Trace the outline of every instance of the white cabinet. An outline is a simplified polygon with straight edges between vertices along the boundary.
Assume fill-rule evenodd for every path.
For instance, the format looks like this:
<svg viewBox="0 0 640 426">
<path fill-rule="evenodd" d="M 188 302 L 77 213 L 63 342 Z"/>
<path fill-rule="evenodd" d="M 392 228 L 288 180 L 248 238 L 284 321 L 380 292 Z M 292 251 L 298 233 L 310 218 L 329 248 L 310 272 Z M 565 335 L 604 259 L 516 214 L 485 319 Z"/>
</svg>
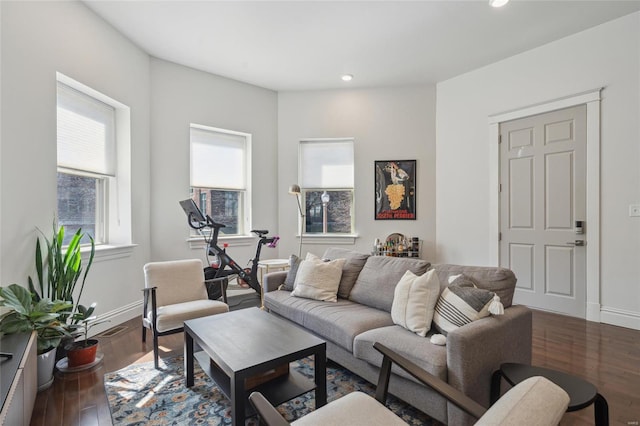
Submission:
<svg viewBox="0 0 640 426">
<path fill-rule="evenodd" d="M 3 403 L 0 413 L 0 425 L 17 426 L 21 425 L 29 426 L 37 392 L 37 353 L 36 332 L 30 334 L 5 335 L 1 337 L 0 346 L 2 352 L 12 353 L 13 357 L 9 359 L 3 358 L 0 364 L 0 384 L 2 388 Z"/>
</svg>

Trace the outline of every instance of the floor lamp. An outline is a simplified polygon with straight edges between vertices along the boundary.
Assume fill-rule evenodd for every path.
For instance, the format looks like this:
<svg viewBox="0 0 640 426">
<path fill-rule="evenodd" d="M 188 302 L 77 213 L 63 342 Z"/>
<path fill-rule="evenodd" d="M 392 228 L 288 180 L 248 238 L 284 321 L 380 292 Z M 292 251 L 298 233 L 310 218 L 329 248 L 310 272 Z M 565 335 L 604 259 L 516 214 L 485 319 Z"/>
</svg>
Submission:
<svg viewBox="0 0 640 426">
<path fill-rule="evenodd" d="M 298 257 L 301 258 L 302 243 L 304 220 L 305 216 L 301 207 L 300 197 L 301 195 L 301 190 L 300 185 L 294 184 L 289 187 L 289 194 L 295 195 L 298 205 L 300 217 L 300 230 L 299 253 Z"/>
</svg>

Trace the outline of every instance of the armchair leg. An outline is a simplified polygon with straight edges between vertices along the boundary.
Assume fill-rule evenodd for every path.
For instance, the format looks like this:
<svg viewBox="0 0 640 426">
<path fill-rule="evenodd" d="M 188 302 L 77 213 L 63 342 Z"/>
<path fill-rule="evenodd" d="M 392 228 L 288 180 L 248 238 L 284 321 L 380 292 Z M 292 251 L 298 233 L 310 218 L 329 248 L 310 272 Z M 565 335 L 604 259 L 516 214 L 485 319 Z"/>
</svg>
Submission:
<svg viewBox="0 0 640 426">
<path fill-rule="evenodd" d="M 158 351 L 159 353 L 158 344 L 158 336 L 154 330 L 153 335 L 153 342 L 154 362 L 154 366 L 157 370 L 159 367 L 159 358 Z"/>
</svg>

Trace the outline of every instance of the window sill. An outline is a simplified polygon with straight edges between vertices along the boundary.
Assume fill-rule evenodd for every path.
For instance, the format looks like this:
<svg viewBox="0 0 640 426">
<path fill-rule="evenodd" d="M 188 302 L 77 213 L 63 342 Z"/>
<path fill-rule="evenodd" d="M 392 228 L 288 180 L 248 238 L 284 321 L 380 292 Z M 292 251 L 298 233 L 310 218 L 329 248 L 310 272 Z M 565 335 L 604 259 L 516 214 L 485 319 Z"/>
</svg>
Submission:
<svg viewBox="0 0 640 426">
<path fill-rule="evenodd" d="M 132 253 L 137 244 L 110 245 L 102 244 L 100 245 L 95 245 L 94 262 L 108 261 L 116 259 L 129 257 Z M 90 247 L 83 247 L 81 250 L 83 261 L 87 261 L 90 253 Z"/>
<path fill-rule="evenodd" d="M 355 244 L 356 240 L 359 236 L 356 234 L 303 234 L 302 239 L 302 243 L 322 244 L 331 245 L 338 244 L 351 245 Z M 296 238 L 300 238 L 299 234 Z"/>
<path fill-rule="evenodd" d="M 218 236 L 218 243 L 221 248 L 223 243 L 227 243 L 231 246 L 249 246 L 254 245 L 257 237 L 251 236 Z M 187 239 L 188 244 L 190 249 L 203 249 L 206 243 L 202 237 L 198 236 L 194 236 Z"/>
</svg>

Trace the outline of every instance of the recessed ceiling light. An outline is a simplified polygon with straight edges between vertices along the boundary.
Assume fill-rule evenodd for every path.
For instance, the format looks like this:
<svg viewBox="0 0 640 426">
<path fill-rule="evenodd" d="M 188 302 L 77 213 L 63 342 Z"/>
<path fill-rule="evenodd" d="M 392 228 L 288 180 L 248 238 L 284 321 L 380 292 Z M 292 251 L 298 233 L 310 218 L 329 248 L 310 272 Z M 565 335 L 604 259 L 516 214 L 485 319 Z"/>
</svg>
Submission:
<svg viewBox="0 0 640 426">
<path fill-rule="evenodd" d="M 508 0 L 490 0 L 489 3 L 491 6 L 496 8 L 501 7 L 505 5 L 510 1 Z"/>
<path fill-rule="evenodd" d="M 351 81 L 353 79 L 353 75 L 349 74 L 346 74 L 342 75 L 341 79 L 346 82 Z"/>
</svg>

